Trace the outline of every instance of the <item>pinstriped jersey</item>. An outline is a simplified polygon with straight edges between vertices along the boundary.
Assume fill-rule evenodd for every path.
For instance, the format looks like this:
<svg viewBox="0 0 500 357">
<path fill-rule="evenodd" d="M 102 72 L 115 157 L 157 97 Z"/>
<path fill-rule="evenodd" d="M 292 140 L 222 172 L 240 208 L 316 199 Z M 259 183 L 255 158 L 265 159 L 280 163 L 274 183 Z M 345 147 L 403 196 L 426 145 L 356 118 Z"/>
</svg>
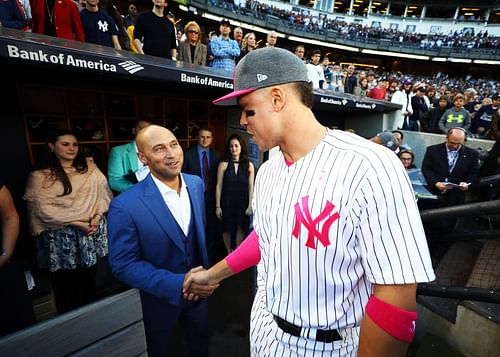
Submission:
<svg viewBox="0 0 500 357">
<path fill-rule="evenodd" d="M 365 306 L 372 291 L 372 284 L 405 284 L 431 281 L 435 279 L 423 228 L 410 181 L 400 161 L 393 152 L 356 135 L 341 131 L 329 131 L 324 138 L 310 153 L 288 167 L 281 152 L 263 164 L 257 175 L 253 200 L 254 226 L 259 238 L 262 263 L 265 270 L 266 307 L 272 313 L 297 326 L 321 329 L 331 329 L 358 326 L 363 316 Z"/>
</svg>

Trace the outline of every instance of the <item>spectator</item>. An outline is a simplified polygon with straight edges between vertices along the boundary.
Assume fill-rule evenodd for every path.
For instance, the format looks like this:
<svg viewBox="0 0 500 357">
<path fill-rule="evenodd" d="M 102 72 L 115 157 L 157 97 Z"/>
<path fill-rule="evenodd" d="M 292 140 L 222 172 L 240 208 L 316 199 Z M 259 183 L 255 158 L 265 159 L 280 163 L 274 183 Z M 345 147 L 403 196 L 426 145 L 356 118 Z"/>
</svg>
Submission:
<svg viewBox="0 0 500 357">
<path fill-rule="evenodd" d="M 491 99 L 491 104 L 481 106 L 481 107 L 476 113 L 473 119 L 472 118 L 471 132 L 482 138 L 493 139 L 494 141 L 495 137 L 492 135 L 490 135 L 491 127 L 491 123 L 493 114 L 499 109 L 500 105 L 500 93 L 495 93 Z"/>
<path fill-rule="evenodd" d="M 216 240 L 219 236 L 217 219 L 216 215 L 215 190 L 217 182 L 217 171 L 221 158 L 220 153 L 211 147 L 213 142 L 213 130 L 207 127 L 199 128 L 198 135 L 198 144 L 185 151 L 185 157 L 182 170 L 185 173 L 199 176 L 204 181 L 204 190 L 206 225 L 206 243 L 209 262 L 216 262 Z"/>
<path fill-rule="evenodd" d="M 316 49 L 311 52 L 311 62 L 306 65 L 308 72 L 309 79 L 313 85 L 313 89 L 323 88 L 323 85 L 325 81 L 324 72 L 323 67 L 319 64 L 321 57 L 321 50 Z"/>
<path fill-rule="evenodd" d="M 230 23 L 228 19 L 221 20 L 219 28 L 220 32 L 220 36 L 215 38 L 210 42 L 210 46 L 212 54 L 214 58 L 210 65 L 214 68 L 222 69 L 228 72 L 232 73 L 235 66 L 235 61 L 240 55 L 240 49 L 236 41 L 229 38 L 229 35 L 231 31 Z"/>
<path fill-rule="evenodd" d="M 278 36 L 276 32 L 275 31 L 271 31 L 267 34 L 267 38 L 266 47 L 275 47 L 277 42 L 277 38 Z"/>
<path fill-rule="evenodd" d="M 408 119 L 408 128 L 403 127 L 403 130 L 419 131 L 420 121 L 424 114 L 428 111 L 428 107 L 426 103 L 424 98 L 426 89 L 422 84 L 416 88 L 415 95 L 411 99 L 411 104 L 413 112 Z"/>
<path fill-rule="evenodd" d="M 144 166 L 137 156 L 137 147 L 135 139 L 127 144 L 116 146 L 110 149 L 108 164 L 108 174 L 109 186 L 114 192 L 119 193 L 126 191 L 139 181 L 146 177 L 149 172 L 147 166 Z M 132 133 L 135 138 L 139 131 L 147 126 L 151 125 L 150 121 L 143 119 L 139 119 L 134 122 L 132 129 Z"/>
<path fill-rule="evenodd" d="M 306 61 L 304 57 L 305 53 L 305 49 L 303 45 L 297 45 L 294 50 L 294 54 L 298 57 L 305 63 Z"/>
<path fill-rule="evenodd" d="M 159 0 L 154 2 L 153 9 L 139 14 L 136 20 L 134 32 L 134 47 L 142 54 L 146 54 L 166 58 L 176 59 L 177 55 L 177 42 L 175 29 L 173 24 L 168 19 L 164 13 L 167 4 L 166 0 Z M 140 42 L 142 41 L 144 45 Z"/>
<path fill-rule="evenodd" d="M 358 83 L 357 77 L 354 73 L 355 67 L 354 65 L 349 65 L 347 69 L 346 74 L 344 88 L 344 93 L 348 93 L 353 94 L 354 90 Z"/>
<path fill-rule="evenodd" d="M 0 26 L 8 28 L 12 28 L 21 30 L 25 31 L 29 29 L 29 25 L 26 16 L 25 11 L 17 0 L 2 0 L 0 3 Z"/>
<path fill-rule="evenodd" d="M 438 101 L 438 105 L 427 112 L 422 116 L 421 121 L 421 130 L 425 132 L 435 133 L 438 134 L 442 132 L 439 128 L 439 121 L 440 119 L 448 108 L 449 102 L 446 96 L 441 96 Z"/>
<path fill-rule="evenodd" d="M 240 55 L 238 59 L 238 62 L 246 55 L 250 52 L 258 48 L 257 47 L 257 46 L 255 33 L 251 32 L 245 35 L 243 39 L 242 44 Z"/>
<path fill-rule="evenodd" d="M 118 38 L 121 49 L 129 51 L 131 47 L 130 40 L 129 36 L 128 36 L 126 27 L 124 25 L 123 18 L 118 10 L 114 5 L 112 0 L 98 0 L 99 9 L 104 12 L 111 17 L 114 21 L 118 30 Z"/>
<path fill-rule="evenodd" d="M 245 143 L 238 134 L 234 134 L 229 137 L 226 145 L 224 158 L 219 165 L 217 175 L 216 198 L 216 215 L 222 221 L 223 229 L 223 238 L 225 246 L 228 252 L 232 251 L 237 246 L 242 242 L 249 229 L 249 217 L 252 213 L 251 200 L 253 194 L 254 174 L 254 166 L 248 159 Z"/>
<path fill-rule="evenodd" d="M 218 37 L 215 31 L 210 31 L 208 35 L 207 52 L 207 65 L 211 67 L 211 64 L 214 58 L 214 57 L 211 50 L 211 42 Z"/>
<path fill-rule="evenodd" d="M 27 202 L 31 236 L 36 238 L 38 267 L 47 269 L 51 272 L 56 306 L 59 314 L 92 301 L 94 297 L 97 260 L 107 255 L 106 213 L 112 196 L 105 177 L 91 159 L 85 159 L 74 135 L 66 129 L 60 129 L 50 134 L 46 144 L 47 157 L 28 177 L 24 198 Z"/>
<path fill-rule="evenodd" d="M 237 43 L 241 50 L 242 47 L 243 33 L 243 32 L 242 28 L 238 26 L 233 29 L 233 38 Z"/>
<path fill-rule="evenodd" d="M 481 168 L 481 177 L 493 175 L 498 172 L 498 159 L 500 156 L 500 109 L 497 109 L 495 113 L 492 115 L 490 136 L 494 138 L 495 143 L 489 152 L 486 160 Z"/>
<path fill-rule="evenodd" d="M 124 18 L 123 20 L 125 28 L 128 29 L 128 27 L 134 25 L 138 14 L 137 8 L 135 4 L 130 4 L 128 8 L 128 13 Z"/>
<path fill-rule="evenodd" d="M 86 0 L 85 7 L 80 13 L 83 28 L 85 35 L 85 41 L 88 43 L 92 43 L 110 47 L 120 50 L 121 48 L 118 37 L 118 29 L 113 19 L 109 15 L 102 11 L 100 11 L 98 6 L 99 0 Z"/>
<path fill-rule="evenodd" d="M 45 1 L 37 1 L 32 3 L 33 28 L 33 32 L 47 35 L 70 40 L 76 40 L 84 42 L 85 38 L 78 8 L 75 2 L 71 0 L 47 0 Z"/>
<path fill-rule="evenodd" d="M 422 164 L 422 172 L 427 182 L 429 190 L 433 193 L 439 195 L 442 205 L 455 205 L 464 203 L 465 199 L 465 193 L 469 188 L 470 185 L 474 185 L 477 180 L 478 168 L 478 155 L 477 151 L 465 146 L 466 136 L 466 130 L 460 127 L 455 127 L 448 130 L 445 144 L 438 144 L 427 147 Z"/>
<path fill-rule="evenodd" d="M 368 95 L 368 88 L 369 86 L 368 81 L 368 77 L 367 79 L 366 77 L 359 80 L 359 85 L 355 86 L 353 93 L 355 95 L 361 97 L 367 97 Z"/>
<path fill-rule="evenodd" d="M 398 148 L 398 144 L 397 140 L 395 136 L 392 132 L 388 131 L 382 131 L 384 132 L 380 132 L 375 136 L 371 138 L 370 139 L 370 140 L 391 150 L 395 152 Z"/>
<path fill-rule="evenodd" d="M 17 212 L 10 192 L 4 184 L 3 178 L 0 177 L 0 270 L 0 285 L 2 288 L 0 295 L 0 337 L 4 336 L 15 331 L 19 330 L 35 323 L 35 319 L 30 295 L 27 288 L 25 276 L 23 272 L 22 267 L 14 257 L 14 252 L 19 233 L 19 216 Z"/>
<path fill-rule="evenodd" d="M 417 167 L 414 164 L 415 157 L 413 152 L 408 150 L 403 150 L 398 153 L 398 157 L 399 157 L 403 165 L 407 171 L 415 168 Z"/>
<path fill-rule="evenodd" d="M 198 24 L 194 21 L 189 21 L 186 25 L 184 29 L 187 39 L 179 44 L 177 60 L 193 64 L 202 65 L 206 65 L 207 55 L 207 46 L 201 42 L 201 30 Z"/>
<path fill-rule="evenodd" d="M 408 128 L 408 118 L 413 112 L 411 101 L 411 91 L 412 81 L 408 79 L 403 81 L 403 85 L 401 89 L 396 91 L 392 97 L 391 100 L 392 103 L 400 104 L 402 107 L 402 116 L 396 119 L 393 126 L 393 130 L 404 129 Z"/>
<path fill-rule="evenodd" d="M 453 107 L 447 110 L 441 117 L 438 125 L 442 133 L 448 133 L 449 128 L 457 127 L 461 127 L 468 131 L 471 124 L 470 115 L 468 111 L 463 108 L 464 104 L 464 96 L 461 94 L 457 94 L 454 98 L 453 103 Z"/>
<path fill-rule="evenodd" d="M 381 77 L 383 78 L 380 78 L 377 84 L 378 85 L 374 87 L 369 91 L 367 96 L 373 99 L 384 100 L 386 96 L 388 82 L 386 77 Z"/>
</svg>

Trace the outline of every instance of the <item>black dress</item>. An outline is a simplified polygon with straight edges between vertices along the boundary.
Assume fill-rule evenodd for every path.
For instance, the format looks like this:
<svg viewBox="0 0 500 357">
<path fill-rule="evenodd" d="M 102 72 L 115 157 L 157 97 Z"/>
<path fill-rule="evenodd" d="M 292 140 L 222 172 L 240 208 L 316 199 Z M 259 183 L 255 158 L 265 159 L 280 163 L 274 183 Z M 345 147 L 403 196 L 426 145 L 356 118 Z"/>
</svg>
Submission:
<svg viewBox="0 0 500 357">
<path fill-rule="evenodd" d="M 241 227 L 245 233 L 248 231 L 249 223 L 248 217 L 245 213 L 249 203 L 248 194 L 248 170 L 240 164 L 236 174 L 235 162 L 229 162 L 224 173 L 221 197 L 222 220 L 224 232 L 230 232 L 232 237 L 234 237 L 238 227 Z"/>
</svg>

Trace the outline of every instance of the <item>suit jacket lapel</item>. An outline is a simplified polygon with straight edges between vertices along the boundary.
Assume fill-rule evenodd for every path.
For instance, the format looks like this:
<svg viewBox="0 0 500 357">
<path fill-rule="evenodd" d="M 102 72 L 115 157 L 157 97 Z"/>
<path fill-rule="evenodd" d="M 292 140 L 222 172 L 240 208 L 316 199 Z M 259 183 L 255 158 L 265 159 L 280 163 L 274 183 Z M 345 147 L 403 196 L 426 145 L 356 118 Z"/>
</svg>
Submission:
<svg viewBox="0 0 500 357">
<path fill-rule="evenodd" d="M 207 264 L 206 250 L 200 247 L 205 247 L 206 242 L 204 238 L 205 236 L 205 213 L 202 207 L 202 203 L 197 197 L 204 197 L 204 193 L 200 191 L 190 177 L 183 175 L 184 179 L 186 183 L 188 192 L 190 199 L 192 210 L 191 215 L 191 219 L 194 223 L 193 226 L 196 231 L 196 235 L 197 239 L 200 249 L 200 255 L 204 264 Z"/>
<path fill-rule="evenodd" d="M 178 231 L 176 226 L 177 222 L 164 201 L 150 174 L 148 177 L 144 180 L 145 182 L 144 190 L 143 194 L 140 198 L 149 209 L 151 213 L 165 233 L 183 252 L 184 250 L 183 238 L 177 233 Z"/>
</svg>

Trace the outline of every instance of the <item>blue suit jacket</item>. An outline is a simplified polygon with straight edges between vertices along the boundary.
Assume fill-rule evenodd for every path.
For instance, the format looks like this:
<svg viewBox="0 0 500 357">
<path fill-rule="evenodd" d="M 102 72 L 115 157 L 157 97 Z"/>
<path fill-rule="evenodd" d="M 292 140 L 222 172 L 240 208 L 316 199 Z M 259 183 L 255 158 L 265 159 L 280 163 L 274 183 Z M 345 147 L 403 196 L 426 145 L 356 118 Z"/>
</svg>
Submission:
<svg viewBox="0 0 500 357">
<path fill-rule="evenodd" d="M 118 192 L 124 192 L 134 185 L 134 184 L 123 177 L 128 174 L 130 169 L 135 173 L 138 169 L 138 160 L 135 148 L 135 141 L 130 142 L 130 143 L 113 147 L 110 152 L 108 162 L 108 183 L 111 189 Z"/>
<path fill-rule="evenodd" d="M 151 328 L 161 330 L 162 322 L 174 316 L 174 310 L 179 309 L 182 301 L 181 292 L 185 274 L 188 270 L 183 238 L 173 216 L 164 201 L 150 174 L 147 178 L 135 185 L 129 190 L 116 197 L 111 203 L 108 214 L 109 263 L 114 276 L 132 287 L 141 289 L 144 321 Z M 203 183 L 199 177 L 182 173 L 188 191 L 192 209 L 191 216 L 198 241 L 199 255 L 204 267 L 208 266 L 205 241 L 205 217 Z"/>
</svg>

